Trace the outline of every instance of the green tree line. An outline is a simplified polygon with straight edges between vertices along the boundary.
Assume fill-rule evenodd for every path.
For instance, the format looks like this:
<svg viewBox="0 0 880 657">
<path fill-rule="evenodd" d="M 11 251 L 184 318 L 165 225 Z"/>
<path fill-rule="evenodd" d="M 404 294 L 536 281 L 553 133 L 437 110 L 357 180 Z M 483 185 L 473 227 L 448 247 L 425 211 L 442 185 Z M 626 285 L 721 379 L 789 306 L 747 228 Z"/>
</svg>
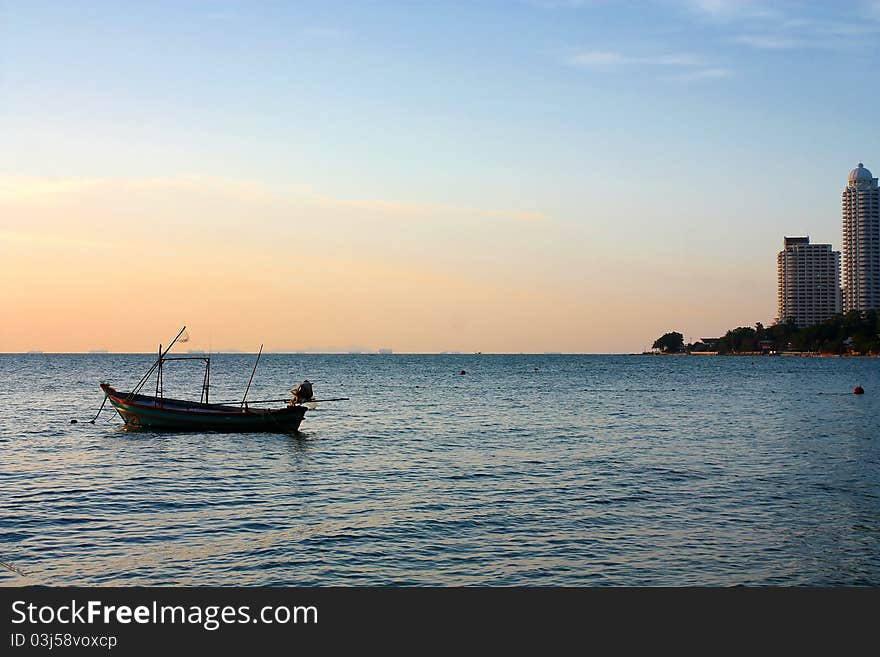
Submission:
<svg viewBox="0 0 880 657">
<path fill-rule="evenodd" d="M 792 320 L 766 327 L 759 323 L 752 327 L 740 327 L 728 330 L 718 343 L 717 351 L 724 354 L 761 351 L 765 349 L 776 351 L 799 351 L 840 354 L 851 353 L 864 354 L 880 354 L 880 314 L 876 311 L 861 312 L 852 311 L 844 315 L 837 315 L 822 323 L 799 329 Z M 665 334 L 654 343 L 654 348 L 665 352 L 710 350 L 700 343 L 684 345 L 670 339 L 677 334 Z"/>
</svg>

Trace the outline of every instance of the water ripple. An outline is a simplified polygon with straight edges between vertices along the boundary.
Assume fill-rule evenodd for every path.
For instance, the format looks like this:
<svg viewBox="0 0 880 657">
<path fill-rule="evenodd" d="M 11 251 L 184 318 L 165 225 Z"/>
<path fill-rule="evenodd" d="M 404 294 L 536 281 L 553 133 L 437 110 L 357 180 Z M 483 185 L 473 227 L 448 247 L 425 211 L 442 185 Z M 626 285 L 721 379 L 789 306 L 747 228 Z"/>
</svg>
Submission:
<svg viewBox="0 0 880 657">
<path fill-rule="evenodd" d="M 880 361 L 855 359 L 586 357 L 582 356 L 371 356 L 267 355 L 251 394 L 273 399 L 307 376 L 321 394 L 350 396 L 352 401 L 309 411 L 301 435 L 171 434 L 120 431 L 118 418 L 71 425 L 70 418 L 88 419 L 102 399 L 95 382 L 106 378 L 124 388 L 148 365 L 149 355 L 0 355 L 0 402 L 6 411 L 0 419 L 0 584 L 311 585 L 423 584 L 487 585 L 880 585 L 880 423 Z M 216 358 L 214 398 L 236 398 L 251 357 L 230 355 Z M 200 377 L 183 373 L 169 385 L 169 395 L 198 391 Z M 863 397 L 846 394 L 856 381 L 867 389 Z"/>
</svg>

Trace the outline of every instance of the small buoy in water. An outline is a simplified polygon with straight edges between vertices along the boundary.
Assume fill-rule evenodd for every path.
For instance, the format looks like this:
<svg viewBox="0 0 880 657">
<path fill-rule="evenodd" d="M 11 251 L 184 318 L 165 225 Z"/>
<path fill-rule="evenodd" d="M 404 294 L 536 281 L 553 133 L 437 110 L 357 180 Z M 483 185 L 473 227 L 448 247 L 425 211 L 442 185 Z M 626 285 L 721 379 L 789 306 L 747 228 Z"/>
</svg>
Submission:
<svg viewBox="0 0 880 657">
<path fill-rule="evenodd" d="M 79 422 L 75 419 L 73 419 L 69 422 L 72 424 L 75 424 Z"/>
<path fill-rule="evenodd" d="M 465 375 L 466 373 L 466 371 L 465 370 L 461 370 L 460 373 L 460 375 Z"/>
<path fill-rule="evenodd" d="M 854 388 L 853 393 L 858 395 L 860 394 L 864 394 L 864 389 L 859 385 L 858 385 Z"/>
</svg>

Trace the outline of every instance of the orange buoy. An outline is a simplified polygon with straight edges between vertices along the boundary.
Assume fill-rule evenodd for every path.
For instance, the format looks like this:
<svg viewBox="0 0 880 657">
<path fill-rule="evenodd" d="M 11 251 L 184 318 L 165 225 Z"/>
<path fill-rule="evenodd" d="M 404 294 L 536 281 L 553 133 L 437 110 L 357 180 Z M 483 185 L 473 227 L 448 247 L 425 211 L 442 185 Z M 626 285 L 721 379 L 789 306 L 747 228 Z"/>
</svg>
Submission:
<svg viewBox="0 0 880 657">
<path fill-rule="evenodd" d="M 858 395 L 860 394 L 864 394 L 864 389 L 859 385 L 858 385 L 854 388 L 853 393 Z"/>
</svg>

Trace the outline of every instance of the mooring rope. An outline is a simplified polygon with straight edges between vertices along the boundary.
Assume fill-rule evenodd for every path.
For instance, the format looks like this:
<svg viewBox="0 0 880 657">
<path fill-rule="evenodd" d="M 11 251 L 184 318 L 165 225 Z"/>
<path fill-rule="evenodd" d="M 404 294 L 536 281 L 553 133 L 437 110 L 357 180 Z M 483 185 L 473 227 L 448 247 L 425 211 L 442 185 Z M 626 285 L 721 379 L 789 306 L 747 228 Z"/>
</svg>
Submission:
<svg viewBox="0 0 880 657">
<path fill-rule="evenodd" d="M 88 423 L 94 424 L 102 412 L 108 398 L 108 396 L 105 392 L 105 395 L 101 405 L 98 411 L 94 417 Z M 73 419 L 69 422 L 72 424 L 78 423 L 78 420 Z"/>
</svg>

